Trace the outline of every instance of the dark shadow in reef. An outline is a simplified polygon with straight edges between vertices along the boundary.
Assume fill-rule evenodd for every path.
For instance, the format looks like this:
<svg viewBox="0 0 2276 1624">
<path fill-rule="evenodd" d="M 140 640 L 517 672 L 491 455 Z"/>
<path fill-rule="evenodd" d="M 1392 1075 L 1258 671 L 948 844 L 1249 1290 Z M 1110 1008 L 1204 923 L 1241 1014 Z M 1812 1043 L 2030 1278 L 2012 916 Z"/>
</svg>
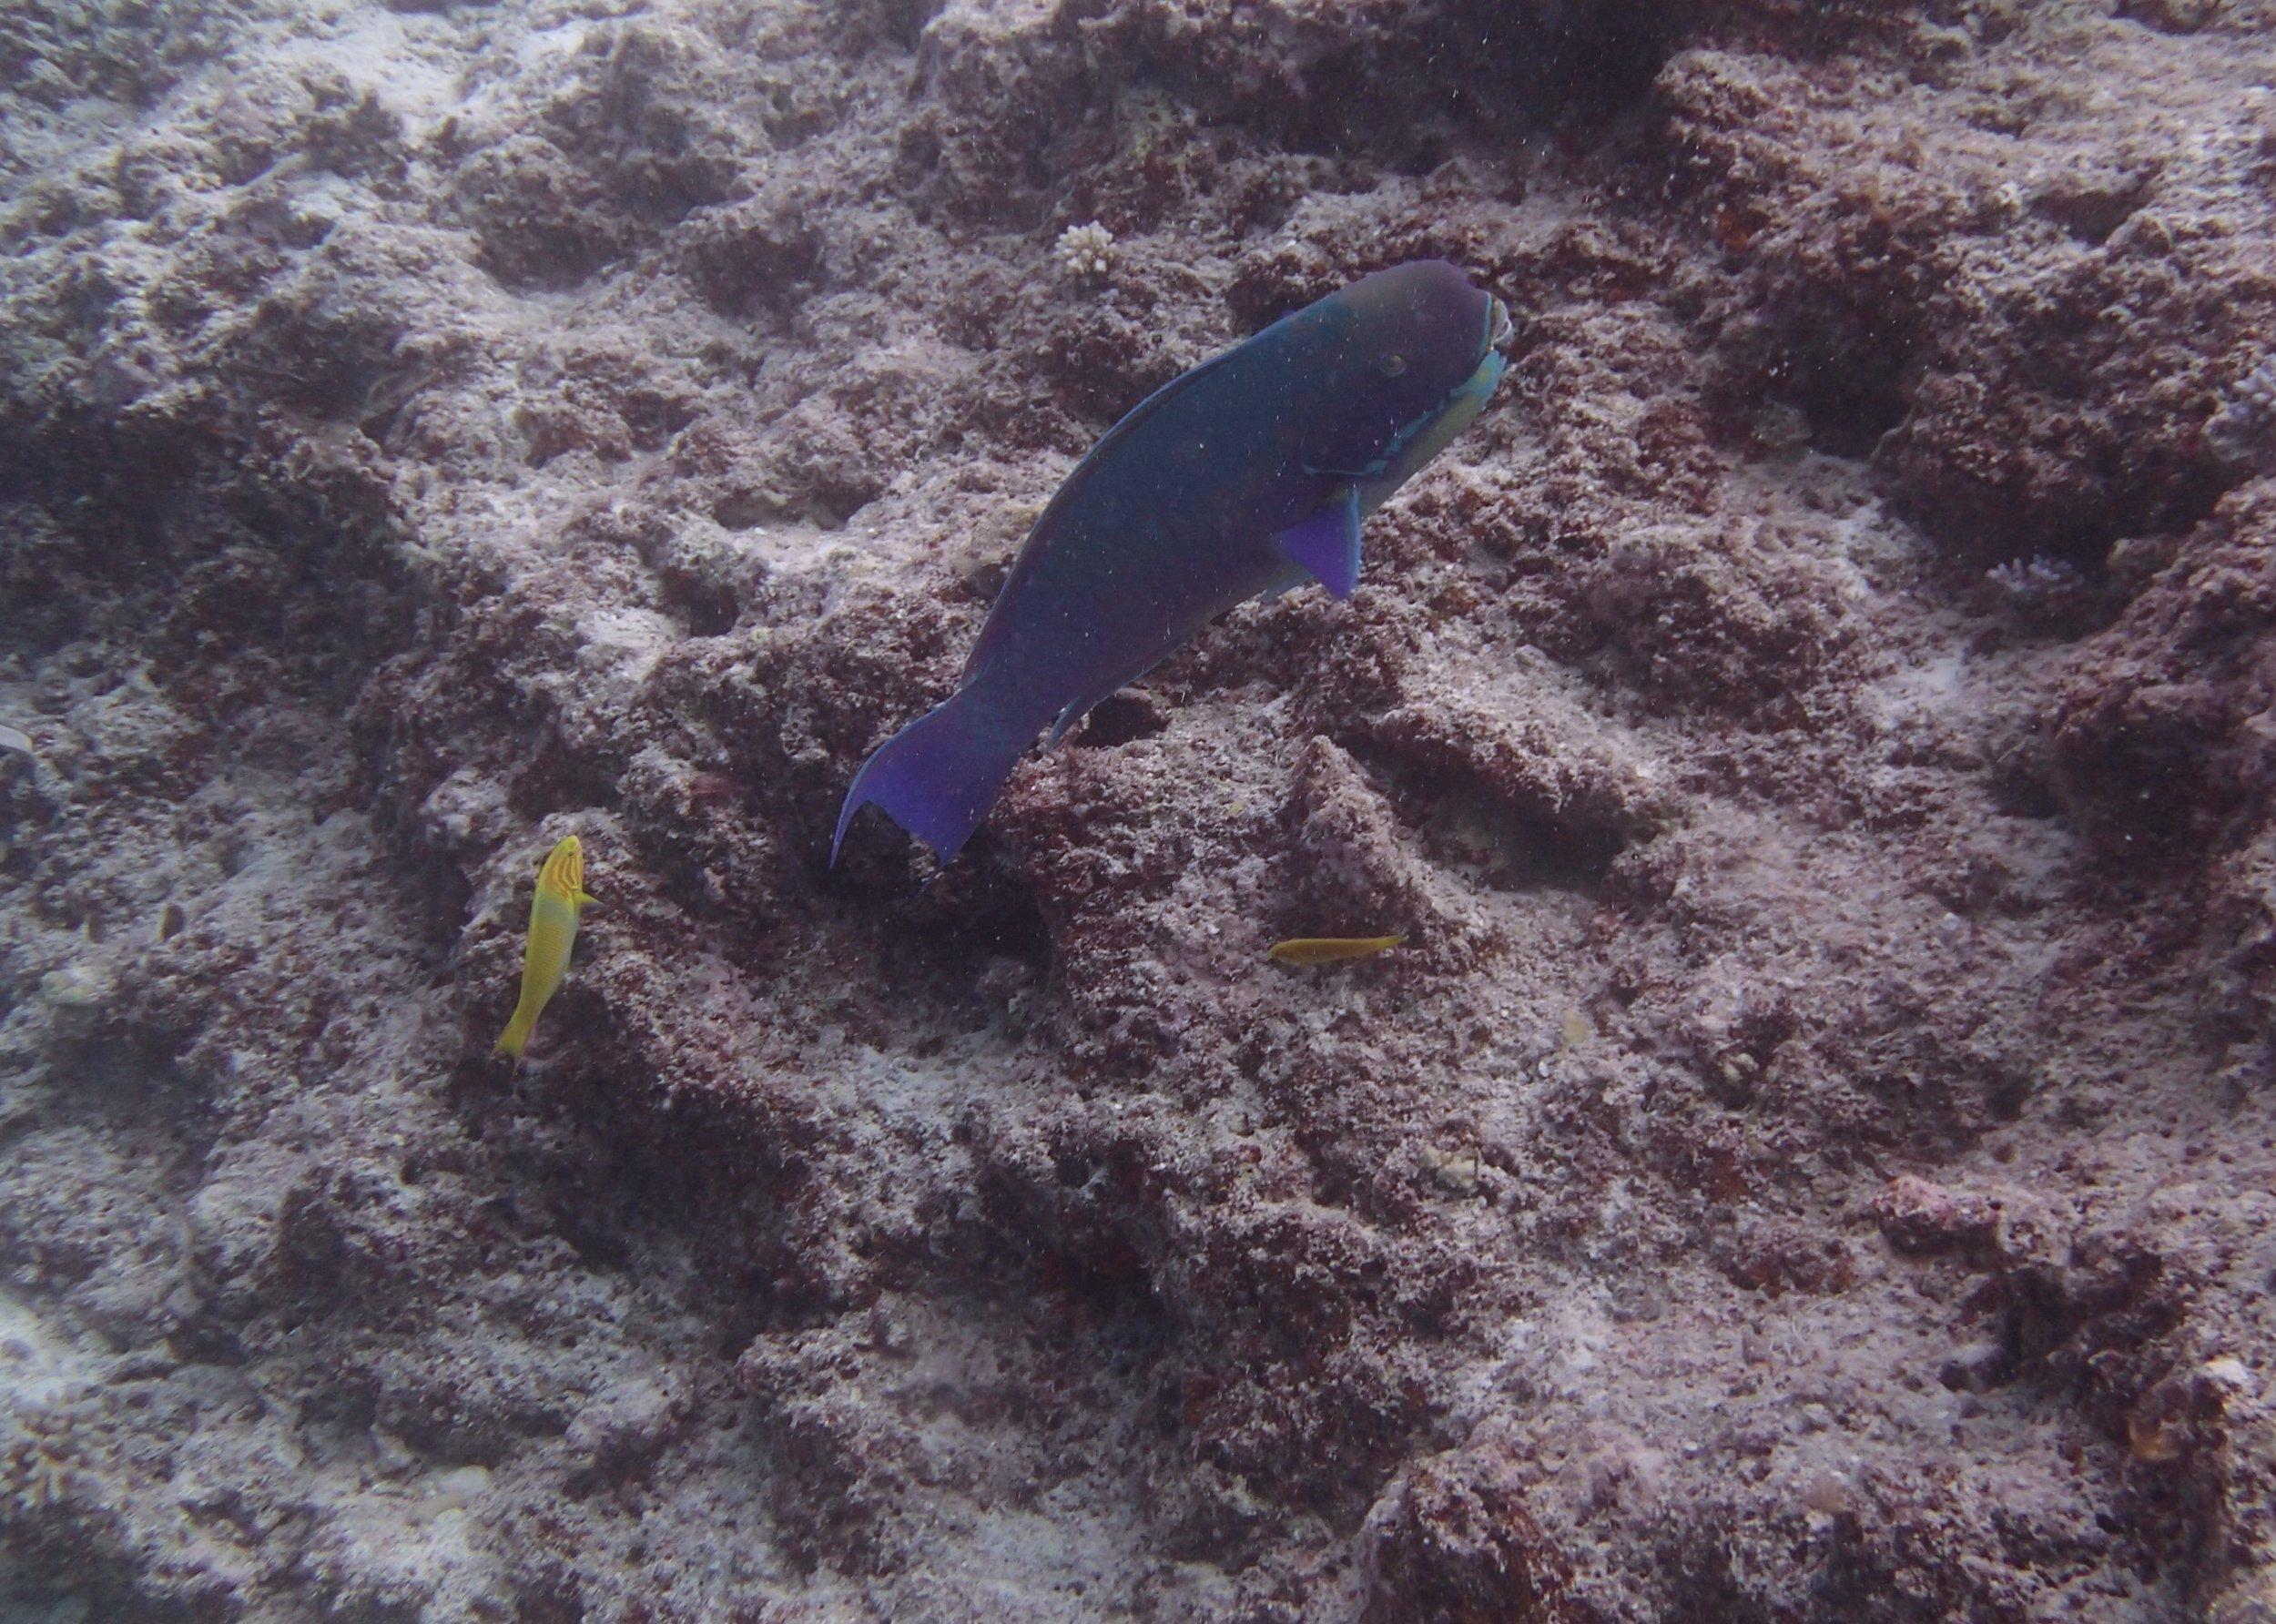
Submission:
<svg viewBox="0 0 2276 1624">
<path fill-rule="evenodd" d="M 1558 889 L 1595 897 L 1613 863 L 1631 844 L 1631 833 L 1608 818 L 1590 816 L 1585 807 L 1560 808 L 1520 804 L 1489 785 L 1481 776 L 1462 766 L 1427 762 L 1375 740 L 1356 736 L 1340 741 L 1364 767 L 1435 863 L 1475 873 L 1489 888 L 1499 890 Z"/>
</svg>

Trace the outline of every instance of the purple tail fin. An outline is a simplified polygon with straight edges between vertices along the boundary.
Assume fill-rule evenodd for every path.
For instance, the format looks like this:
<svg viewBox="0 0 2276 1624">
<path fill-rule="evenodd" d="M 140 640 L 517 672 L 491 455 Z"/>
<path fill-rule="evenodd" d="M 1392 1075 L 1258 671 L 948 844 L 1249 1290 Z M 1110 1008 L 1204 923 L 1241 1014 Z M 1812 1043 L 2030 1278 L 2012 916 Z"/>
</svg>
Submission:
<svg viewBox="0 0 2276 1624">
<path fill-rule="evenodd" d="M 986 816 L 1012 765 L 1034 736 L 1035 727 L 1009 726 L 978 685 L 968 685 L 941 705 L 899 731 L 869 756 L 849 787 L 832 841 L 832 866 L 852 817 L 864 805 L 876 804 L 905 830 L 930 847 L 942 865 L 949 861 Z"/>
</svg>

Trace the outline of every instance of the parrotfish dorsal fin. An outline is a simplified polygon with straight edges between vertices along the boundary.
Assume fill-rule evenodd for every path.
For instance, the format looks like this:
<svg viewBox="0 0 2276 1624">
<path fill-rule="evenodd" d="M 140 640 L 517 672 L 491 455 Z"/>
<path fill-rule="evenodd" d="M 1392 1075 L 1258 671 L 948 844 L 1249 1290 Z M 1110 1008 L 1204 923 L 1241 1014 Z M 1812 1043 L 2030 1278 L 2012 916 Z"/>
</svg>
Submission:
<svg viewBox="0 0 2276 1624">
<path fill-rule="evenodd" d="M 1355 587 L 1359 571 L 1359 514 L 1356 488 L 1346 484 L 1328 504 L 1286 530 L 1276 533 L 1274 540 L 1283 553 L 1315 577 L 1336 599 L 1346 598 Z"/>
</svg>

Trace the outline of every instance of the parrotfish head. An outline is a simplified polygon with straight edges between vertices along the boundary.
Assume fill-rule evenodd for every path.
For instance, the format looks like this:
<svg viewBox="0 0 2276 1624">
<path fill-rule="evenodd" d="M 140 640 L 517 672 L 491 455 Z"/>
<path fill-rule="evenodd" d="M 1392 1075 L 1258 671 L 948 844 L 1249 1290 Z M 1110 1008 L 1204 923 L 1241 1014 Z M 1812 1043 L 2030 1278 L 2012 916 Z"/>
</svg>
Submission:
<svg viewBox="0 0 2276 1624">
<path fill-rule="evenodd" d="M 1312 471 L 1367 481 L 1378 480 L 1402 462 L 1402 454 L 1451 410 L 1475 411 L 1499 374 L 1499 349 L 1512 330 L 1503 302 L 1471 284 L 1458 268 L 1443 260 L 1418 260 L 1372 273 L 1289 318 L 1293 323 L 1315 330 L 1304 337 L 1312 362 L 1302 383 L 1310 429 L 1304 458 Z"/>
</svg>

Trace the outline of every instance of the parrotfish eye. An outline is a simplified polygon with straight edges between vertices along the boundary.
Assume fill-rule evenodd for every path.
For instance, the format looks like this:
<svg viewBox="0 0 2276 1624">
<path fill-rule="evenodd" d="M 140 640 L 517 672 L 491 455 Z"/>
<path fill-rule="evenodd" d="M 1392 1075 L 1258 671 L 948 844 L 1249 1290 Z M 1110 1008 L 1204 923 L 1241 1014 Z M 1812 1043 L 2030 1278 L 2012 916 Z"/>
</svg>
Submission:
<svg viewBox="0 0 2276 1624">
<path fill-rule="evenodd" d="M 1407 357 L 1396 350 L 1386 353 L 1379 358 L 1378 366 L 1383 374 L 1388 377 L 1396 377 L 1404 372 L 1407 364 Z"/>
</svg>

